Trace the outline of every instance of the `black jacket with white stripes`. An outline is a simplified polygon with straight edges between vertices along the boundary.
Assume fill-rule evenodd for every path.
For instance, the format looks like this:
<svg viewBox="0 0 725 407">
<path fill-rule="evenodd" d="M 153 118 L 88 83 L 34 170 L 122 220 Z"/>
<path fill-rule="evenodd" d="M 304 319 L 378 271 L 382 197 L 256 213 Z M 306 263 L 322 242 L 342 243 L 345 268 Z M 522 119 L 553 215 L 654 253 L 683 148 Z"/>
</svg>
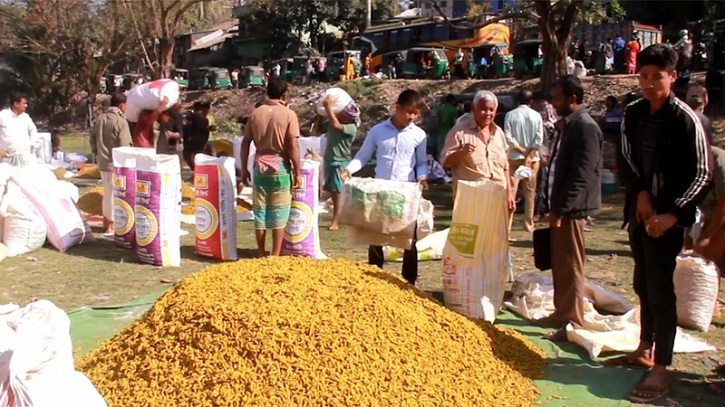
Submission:
<svg viewBox="0 0 725 407">
<path fill-rule="evenodd" d="M 656 142 L 652 175 L 649 179 L 645 179 L 637 165 L 638 161 L 637 141 L 640 119 L 650 114 L 650 103 L 645 98 L 634 101 L 626 107 L 622 125 L 622 153 L 627 165 L 620 169 L 620 173 L 627 187 L 626 201 L 624 211 L 624 226 L 628 223 L 636 208 L 639 191 L 650 191 L 655 212 L 659 214 L 670 213 L 677 216 L 677 226 L 688 227 L 694 223 L 696 208 L 703 200 L 710 186 L 713 173 L 713 159 L 708 138 L 702 124 L 694 111 L 681 100 L 671 94 L 663 106 L 661 116 L 665 118 Z"/>
</svg>

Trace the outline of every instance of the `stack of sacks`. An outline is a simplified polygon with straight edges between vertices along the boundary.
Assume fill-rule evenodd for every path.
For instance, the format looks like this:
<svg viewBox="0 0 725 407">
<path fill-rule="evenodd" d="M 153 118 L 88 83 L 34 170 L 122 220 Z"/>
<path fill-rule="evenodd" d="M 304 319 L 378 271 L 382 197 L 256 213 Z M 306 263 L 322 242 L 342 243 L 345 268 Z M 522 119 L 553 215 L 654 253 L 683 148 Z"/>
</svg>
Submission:
<svg viewBox="0 0 725 407">
<path fill-rule="evenodd" d="M 4 166 L 0 167 L 0 240 L 6 247 L 8 256 L 17 256 L 31 252 L 43 246 L 46 239 L 55 247 L 62 252 L 76 245 L 94 240 L 93 235 L 84 216 L 77 207 L 75 202 L 78 193 L 77 188 L 62 181 L 58 181 L 53 171 L 43 164 L 35 164 L 20 169 Z"/>
</svg>

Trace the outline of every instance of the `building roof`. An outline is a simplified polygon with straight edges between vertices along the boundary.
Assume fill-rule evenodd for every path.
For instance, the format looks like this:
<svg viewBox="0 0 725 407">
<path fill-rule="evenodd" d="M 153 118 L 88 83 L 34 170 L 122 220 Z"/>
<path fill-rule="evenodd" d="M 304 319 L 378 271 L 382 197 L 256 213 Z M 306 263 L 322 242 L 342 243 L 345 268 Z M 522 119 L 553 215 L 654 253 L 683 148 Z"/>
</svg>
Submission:
<svg viewBox="0 0 725 407">
<path fill-rule="evenodd" d="M 229 38 L 233 37 L 235 35 L 227 33 L 219 36 L 215 36 L 211 38 L 203 38 L 194 43 L 194 44 L 191 48 L 186 51 L 191 52 L 203 49 L 206 49 L 211 47 L 225 42 Z"/>
</svg>

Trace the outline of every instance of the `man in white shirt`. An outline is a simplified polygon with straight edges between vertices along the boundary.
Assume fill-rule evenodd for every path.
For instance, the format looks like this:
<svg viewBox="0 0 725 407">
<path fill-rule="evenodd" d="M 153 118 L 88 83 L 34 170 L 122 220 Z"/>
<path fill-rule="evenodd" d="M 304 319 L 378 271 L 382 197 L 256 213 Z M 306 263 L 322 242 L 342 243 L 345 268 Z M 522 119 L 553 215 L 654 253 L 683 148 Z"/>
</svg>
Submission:
<svg viewBox="0 0 725 407">
<path fill-rule="evenodd" d="M 538 151 L 543 141 L 544 130 L 542 115 L 530 107 L 533 97 L 532 92 L 525 90 L 519 93 L 519 107 L 507 113 L 504 122 L 504 131 L 509 147 L 509 164 L 512 190 L 516 194 L 519 184 L 523 184 L 525 204 L 525 230 L 531 233 L 534 229 L 534 213 L 536 194 L 536 178 L 539 167 L 539 159 Z M 515 172 L 521 165 L 531 168 L 531 177 L 520 179 L 515 176 Z M 513 222 L 514 212 L 510 216 L 509 231 Z"/>
<path fill-rule="evenodd" d="M 16 167 L 23 167 L 35 162 L 35 151 L 38 147 L 37 129 L 29 115 L 25 112 L 27 108 L 27 98 L 22 95 L 11 95 L 9 107 L 0 111 L 0 162 L 7 163 Z"/>
</svg>

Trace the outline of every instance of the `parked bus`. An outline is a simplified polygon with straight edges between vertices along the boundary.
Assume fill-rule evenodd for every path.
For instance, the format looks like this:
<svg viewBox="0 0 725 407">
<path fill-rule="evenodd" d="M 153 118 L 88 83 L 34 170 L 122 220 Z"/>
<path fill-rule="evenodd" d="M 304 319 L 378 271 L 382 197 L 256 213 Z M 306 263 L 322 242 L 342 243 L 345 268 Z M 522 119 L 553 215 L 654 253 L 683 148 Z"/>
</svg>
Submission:
<svg viewBox="0 0 725 407">
<path fill-rule="evenodd" d="M 605 42 L 607 38 L 614 40 L 619 33 L 627 43 L 636 32 L 640 40 L 643 49 L 650 45 L 663 42 L 662 33 L 661 29 L 658 27 L 641 24 L 631 21 L 622 21 L 617 23 L 597 25 L 587 25 L 574 27 L 572 31 L 572 38 L 576 37 L 580 41 L 584 39 L 587 41 L 587 49 L 592 51 L 597 49 L 600 43 Z"/>
<path fill-rule="evenodd" d="M 481 28 L 457 28 L 452 25 L 460 26 L 469 22 L 465 19 L 452 19 L 450 24 L 439 18 L 419 19 L 408 22 L 399 22 L 371 27 L 355 38 L 355 47 L 372 52 L 372 62 L 371 66 L 373 73 L 381 68 L 383 54 L 406 50 L 417 47 L 431 47 L 444 48 L 449 59 L 452 60 L 459 47 L 465 50 L 473 47 L 477 47 L 487 43 L 509 43 L 510 37 L 509 27 L 503 24 L 494 23 Z"/>
</svg>

